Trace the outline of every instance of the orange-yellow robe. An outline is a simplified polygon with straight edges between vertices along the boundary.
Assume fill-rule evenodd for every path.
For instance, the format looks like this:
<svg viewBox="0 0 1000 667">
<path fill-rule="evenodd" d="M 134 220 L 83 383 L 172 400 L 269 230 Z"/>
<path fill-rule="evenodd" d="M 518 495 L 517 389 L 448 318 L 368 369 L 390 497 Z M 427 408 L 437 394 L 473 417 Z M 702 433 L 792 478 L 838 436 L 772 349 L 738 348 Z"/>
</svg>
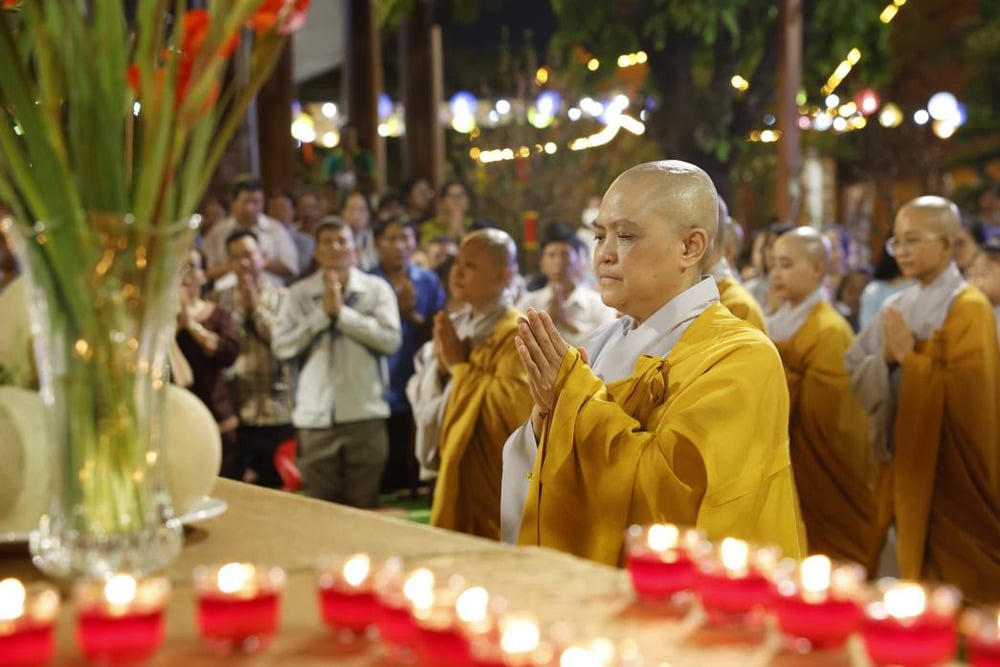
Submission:
<svg viewBox="0 0 1000 667">
<path fill-rule="evenodd" d="M 875 467 L 870 461 L 866 412 L 852 391 L 843 357 L 855 338 L 845 319 L 827 302 L 821 301 L 811 309 L 802 325 L 792 337 L 776 344 L 784 365 L 790 396 L 789 432 L 792 467 L 800 500 L 810 553 L 825 554 L 833 558 L 858 562 L 872 571 L 877 564 L 880 546 L 876 523 L 876 508 L 874 491 Z"/>
<path fill-rule="evenodd" d="M 966 287 L 954 300 L 942 327 L 930 339 L 918 341 L 914 352 L 903 358 L 894 431 L 894 456 L 887 465 L 879 488 L 896 519 L 898 560 L 903 578 L 944 581 L 960 587 L 967 598 L 977 602 L 1000 603 L 1000 484 L 997 477 L 1000 458 L 1000 366 L 993 313 L 988 301 L 976 288 Z"/>
<path fill-rule="evenodd" d="M 500 536 L 500 491 L 502 467 L 502 450 L 507 437 L 529 417 L 532 403 L 526 375 L 514 343 L 519 311 L 509 307 L 488 338 L 472 350 L 468 362 L 452 366 L 450 394 L 440 429 L 440 467 L 431 516 L 431 525 L 499 540 Z"/>
<path fill-rule="evenodd" d="M 788 394 L 780 359 L 773 345 L 763 334 L 716 303 L 697 317 L 665 358 L 645 356 L 638 358 L 632 376 L 605 386 L 582 361 L 577 350 L 569 349 L 557 377 L 557 402 L 541 437 L 518 541 L 522 544 L 548 546 L 607 564 L 620 563 L 624 531 L 632 523 L 668 522 L 702 527 L 713 540 L 731 536 L 779 545 L 790 557 L 799 557 L 806 551 L 788 451 Z"/>
<path fill-rule="evenodd" d="M 728 276 L 717 282 L 720 299 L 720 303 L 728 308 L 733 315 L 749 323 L 766 334 L 767 330 L 765 317 L 761 306 L 746 288 L 732 276 Z"/>
</svg>

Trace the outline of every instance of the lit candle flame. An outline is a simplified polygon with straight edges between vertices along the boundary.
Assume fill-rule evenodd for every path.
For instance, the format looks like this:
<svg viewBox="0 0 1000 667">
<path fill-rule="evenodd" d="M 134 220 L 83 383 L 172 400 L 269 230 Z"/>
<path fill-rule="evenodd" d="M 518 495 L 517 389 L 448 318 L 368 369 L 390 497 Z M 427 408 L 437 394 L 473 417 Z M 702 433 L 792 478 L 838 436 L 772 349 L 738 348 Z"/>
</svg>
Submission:
<svg viewBox="0 0 1000 667">
<path fill-rule="evenodd" d="M 540 632 L 537 624 L 534 620 L 524 617 L 507 617 L 502 622 L 502 633 L 500 641 L 501 649 L 505 655 L 513 655 L 530 653 L 538 648 L 540 640 Z"/>
<path fill-rule="evenodd" d="M 469 624 L 479 623 L 485 620 L 487 616 L 489 597 L 488 591 L 481 587 L 473 587 L 464 591 L 457 599 L 455 605 L 456 614 L 460 621 Z"/>
<path fill-rule="evenodd" d="M 657 552 L 661 552 L 677 546 L 679 537 L 679 531 L 677 527 L 671 524 L 655 524 L 649 528 L 647 536 L 647 543 L 650 549 Z"/>
<path fill-rule="evenodd" d="M 249 580 L 253 577 L 254 571 L 252 566 L 234 562 L 226 564 L 219 568 L 217 575 L 217 587 L 220 592 L 228 594 L 236 593 L 243 590 Z"/>
<path fill-rule="evenodd" d="M 801 562 L 800 569 L 801 583 L 804 590 L 811 592 L 823 592 L 829 590 L 831 582 L 832 564 L 828 557 L 821 555 L 809 556 Z"/>
<path fill-rule="evenodd" d="M 728 572 L 740 572 L 746 570 L 749 558 L 749 546 L 747 542 L 733 538 L 725 538 L 722 542 L 720 548 L 720 557 L 723 565 Z"/>
<path fill-rule="evenodd" d="M 343 577 L 347 584 L 353 587 L 357 587 L 363 584 L 367 580 L 371 566 L 370 558 L 364 554 L 357 554 L 352 556 L 344 563 L 343 570 Z"/>
<path fill-rule="evenodd" d="M 116 606 L 126 606 L 130 604 L 135 600 L 137 588 L 136 581 L 132 576 L 125 574 L 113 575 L 105 584 L 104 589 L 104 598 L 110 604 Z"/>
<path fill-rule="evenodd" d="M 24 614 L 24 605 L 26 598 L 26 590 L 22 582 L 14 578 L 0 579 L 0 621 L 10 621 L 18 619 Z"/>
<path fill-rule="evenodd" d="M 926 594 L 920 584 L 899 584 L 899 585 L 885 592 L 883 599 L 886 612 L 891 616 L 898 619 L 915 617 L 924 613 L 927 603 Z"/>
<path fill-rule="evenodd" d="M 574 646 L 566 649 L 562 654 L 560 658 L 560 667 L 603 667 L 604 663 L 601 659 L 589 650 L 579 647 Z"/>
<path fill-rule="evenodd" d="M 415 609 L 421 609 L 430 607 L 433 602 L 433 596 L 434 576 L 432 572 L 425 568 L 419 568 L 411 573 L 406 579 L 403 585 L 403 593 L 406 598 Z"/>
</svg>

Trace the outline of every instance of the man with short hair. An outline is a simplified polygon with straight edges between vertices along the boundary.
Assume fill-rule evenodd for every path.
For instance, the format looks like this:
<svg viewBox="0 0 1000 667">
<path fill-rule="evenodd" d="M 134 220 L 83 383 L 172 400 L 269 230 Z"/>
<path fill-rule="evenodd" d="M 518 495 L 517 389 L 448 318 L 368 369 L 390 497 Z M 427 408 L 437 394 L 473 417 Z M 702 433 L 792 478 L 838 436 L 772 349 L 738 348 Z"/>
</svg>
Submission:
<svg viewBox="0 0 1000 667">
<path fill-rule="evenodd" d="M 595 332 L 582 352 L 566 344 L 545 312 L 531 311 L 520 321 L 516 342 L 534 402 L 530 420 L 509 439 L 504 451 L 503 510 L 504 536 L 526 545 L 548 546 L 607 564 L 621 564 L 624 532 L 629 525 L 663 522 L 700 527 L 715 541 L 728 536 L 778 545 L 792 559 L 805 553 L 788 445 L 788 393 L 779 355 L 765 335 L 721 306 L 714 278 L 702 278 L 706 254 L 716 234 L 718 199 L 710 178 L 696 166 L 675 160 L 642 164 L 623 173 L 608 189 L 594 225 L 596 240 L 594 263 L 603 302 L 625 315 Z"/>
<path fill-rule="evenodd" d="M 398 306 L 391 287 L 383 279 L 365 274 L 356 268 L 356 251 L 350 226 L 337 218 L 328 218 L 317 227 L 315 258 L 318 270 L 291 286 L 272 333 L 272 350 L 279 359 L 301 363 L 292 421 L 298 430 L 298 459 L 306 495 L 360 507 L 373 507 L 376 503 L 381 475 L 389 451 L 385 421 L 391 412 L 384 396 L 388 386 L 386 358 L 398 350 L 401 340 Z"/>
<path fill-rule="evenodd" d="M 209 280 L 216 281 L 216 289 L 222 289 L 235 285 L 237 281 L 236 274 L 237 267 L 228 261 L 225 243 L 230 234 L 238 228 L 249 230 L 255 234 L 265 260 L 264 271 L 265 278 L 277 285 L 283 285 L 299 273 L 298 255 L 293 241 L 287 230 L 278 221 L 263 214 L 264 194 L 260 181 L 245 178 L 234 185 L 230 217 L 214 226 L 203 241 L 203 249 L 208 267 L 206 275 Z"/>
<path fill-rule="evenodd" d="M 269 193 L 267 199 L 267 215 L 280 223 L 288 233 L 296 249 L 299 268 L 305 270 L 312 258 L 314 250 L 314 237 L 312 233 L 308 233 L 297 228 L 295 223 L 296 213 L 295 198 L 291 193 L 285 190 L 277 189 Z"/>
<path fill-rule="evenodd" d="M 907 579 L 942 581 L 958 586 L 969 599 L 979 602 L 1000 601 L 1000 394 L 1000 359 L 995 322 L 990 304 L 983 294 L 966 283 L 953 260 L 954 241 L 960 224 L 959 211 L 953 202 L 938 196 L 923 196 L 906 203 L 899 211 L 886 249 L 895 257 L 904 277 L 918 282 L 887 299 L 879 317 L 864 328 L 847 354 L 847 366 L 852 375 L 852 387 L 869 414 L 870 441 L 877 461 L 883 464 L 879 484 L 879 523 L 882 537 L 894 521 L 897 543 L 896 554 L 901 575 Z"/>
<path fill-rule="evenodd" d="M 287 290 L 264 279 L 263 272 L 264 261 L 256 236 L 250 231 L 242 228 L 233 231 L 226 240 L 228 262 L 236 268 L 238 285 L 211 292 L 209 298 L 230 314 L 239 333 L 240 354 L 227 372 L 229 393 L 239 420 L 236 452 L 230 473 L 233 478 L 242 480 L 247 470 L 254 470 L 256 484 L 272 488 L 281 488 L 282 481 L 274 465 L 274 456 L 279 444 L 296 436 L 291 422 L 293 381 L 291 366 L 274 357 L 271 349 L 272 331 Z"/>
<path fill-rule="evenodd" d="M 516 248 L 509 234 L 497 229 L 484 229 L 468 234 L 462 242 L 450 275 L 451 296 L 465 305 L 452 315 L 442 310 L 435 316 L 432 341 L 421 350 L 416 372 L 406 388 L 417 424 L 417 455 L 423 467 L 439 473 L 432 508 L 431 525 L 494 539 L 500 538 L 500 499 L 502 446 L 508 435 L 529 415 L 531 405 L 524 371 L 513 343 L 519 312 L 507 304 L 504 294 L 516 270 Z"/>
<path fill-rule="evenodd" d="M 581 345 L 600 326 L 615 319 L 616 312 L 604 305 L 599 294 L 579 284 L 582 273 L 581 267 L 587 255 L 586 250 L 580 247 L 573 228 L 567 226 L 565 233 L 556 232 L 544 235 L 540 253 L 539 267 L 547 282 L 542 288 L 524 294 L 517 305 L 523 312 L 530 308 L 546 311 L 554 322 L 559 333 L 572 345 Z"/>
</svg>

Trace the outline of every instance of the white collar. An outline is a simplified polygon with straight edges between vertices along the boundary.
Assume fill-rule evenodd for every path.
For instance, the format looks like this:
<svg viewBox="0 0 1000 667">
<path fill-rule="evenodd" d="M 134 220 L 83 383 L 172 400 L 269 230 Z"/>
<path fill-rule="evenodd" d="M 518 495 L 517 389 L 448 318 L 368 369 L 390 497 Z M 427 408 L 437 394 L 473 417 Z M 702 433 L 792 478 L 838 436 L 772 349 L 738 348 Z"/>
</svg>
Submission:
<svg viewBox="0 0 1000 667">
<path fill-rule="evenodd" d="M 713 276 L 718 283 L 733 276 L 732 270 L 728 262 L 724 256 L 718 262 L 709 269 L 709 274 Z"/>
<path fill-rule="evenodd" d="M 827 300 L 827 291 L 821 286 L 797 305 L 793 306 L 787 301 L 780 306 L 773 314 L 766 317 L 767 330 L 773 342 L 783 342 L 792 338 L 799 330 L 805 322 L 809 314 L 816 305 Z"/>
</svg>

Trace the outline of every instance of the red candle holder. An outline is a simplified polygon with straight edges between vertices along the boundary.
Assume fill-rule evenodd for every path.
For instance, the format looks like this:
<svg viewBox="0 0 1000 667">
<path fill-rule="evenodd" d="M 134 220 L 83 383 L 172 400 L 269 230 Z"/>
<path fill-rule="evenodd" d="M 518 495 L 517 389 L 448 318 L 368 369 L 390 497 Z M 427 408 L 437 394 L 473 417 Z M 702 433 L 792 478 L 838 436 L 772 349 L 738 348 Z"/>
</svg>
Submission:
<svg viewBox="0 0 1000 667">
<path fill-rule="evenodd" d="M 1000 667 L 1000 606 L 981 609 L 970 609 L 963 614 L 961 625 L 962 631 L 967 641 L 969 662 L 972 667 Z"/>
<path fill-rule="evenodd" d="M 861 598 L 865 576 L 865 569 L 858 564 L 833 562 L 826 556 L 816 555 L 799 562 L 789 559 L 781 561 L 772 576 L 776 595 L 773 600 L 773 608 L 788 648 L 798 653 L 807 653 L 813 650 L 831 650 L 841 648 L 848 637 L 859 629 L 861 622 Z"/>
<path fill-rule="evenodd" d="M 10 578 L 0 581 L 0 667 L 38 667 L 50 663 L 54 654 L 54 636 L 53 627 L 60 603 L 59 595 L 51 586 L 40 584 L 27 587 L 18 579 Z"/>
<path fill-rule="evenodd" d="M 460 626 L 456 610 L 456 604 L 466 584 L 460 576 L 453 575 L 444 586 L 435 587 L 411 598 L 411 613 L 418 630 L 418 639 L 417 646 L 420 665 L 424 667 L 466 667 L 471 661 L 469 643 Z"/>
<path fill-rule="evenodd" d="M 960 592 L 949 586 L 926 586 L 916 583 L 884 578 L 874 585 L 866 587 L 863 611 L 862 634 L 869 657 L 876 666 L 891 665 L 902 667 L 929 667 L 947 662 L 956 654 L 957 636 L 954 620 L 961 600 Z"/>
<path fill-rule="evenodd" d="M 222 655 L 237 653 L 255 653 L 268 648 L 278 625 L 280 600 L 285 580 L 285 572 L 280 568 L 261 567 L 246 563 L 229 563 L 219 566 L 199 567 L 194 570 L 194 583 L 197 596 L 197 615 L 200 632 L 205 645 L 213 652 Z"/>
<path fill-rule="evenodd" d="M 705 532 L 692 528 L 679 527 L 671 524 L 654 524 L 647 526 L 632 525 L 627 531 L 625 540 L 626 564 L 634 590 L 642 601 L 680 603 L 695 586 L 696 568 L 692 554 L 705 539 Z"/>
<path fill-rule="evenodd" d="M 317 579 L 321 612 L 325 622 L 338 633 L 343 640 L 350 640 L 362 635 L 377 622 L 379 610 L 373 585 L 371 558 L 364 554 L 356 554 L 346 558 L 330 557 L 319 560 Z"/>
<path fill-rule="evenodd" d="M 155 577 L 138 579 L 126 574 L 119 574 L 102 581 L 83 581 L 74 587 L 74 599 L 77 609 L 77 641 L 82 653 L 89 661 L 104 664 L 128 664 L 146 661 L 162 645 L 165 635 L 163 611 L 169 597 L 170 583 L 164 578 Z"/>
<path fill-rule="evenodd" d="M 376 596 L 377 608 L 376 628 L 384 650 L 392 663 L 405 664 L 413 661 L 419 636 L 418 628 L 410 612 L 411 600 L 425 596 L 434 588 L 434 574 L 426 568 L 419 568 L 407 573 L 404 569 L 402 561 L 396 557 L 386 561 L 374 576 L 374 588 Z"/>
<path fill-rule="evenodd" d="M 733 538 L 726 538 L 717 545 L 705 542 L 698 549 L 696 586 L 700 600 L 711 625 L 740 625 L 748 627 L 760 625 L 763 621 L 766 608 L 771 598 L 771 588 L 768 577 L 778 563 L 780 552 L 776 546 L 758 546 Z"/>
</svg>

